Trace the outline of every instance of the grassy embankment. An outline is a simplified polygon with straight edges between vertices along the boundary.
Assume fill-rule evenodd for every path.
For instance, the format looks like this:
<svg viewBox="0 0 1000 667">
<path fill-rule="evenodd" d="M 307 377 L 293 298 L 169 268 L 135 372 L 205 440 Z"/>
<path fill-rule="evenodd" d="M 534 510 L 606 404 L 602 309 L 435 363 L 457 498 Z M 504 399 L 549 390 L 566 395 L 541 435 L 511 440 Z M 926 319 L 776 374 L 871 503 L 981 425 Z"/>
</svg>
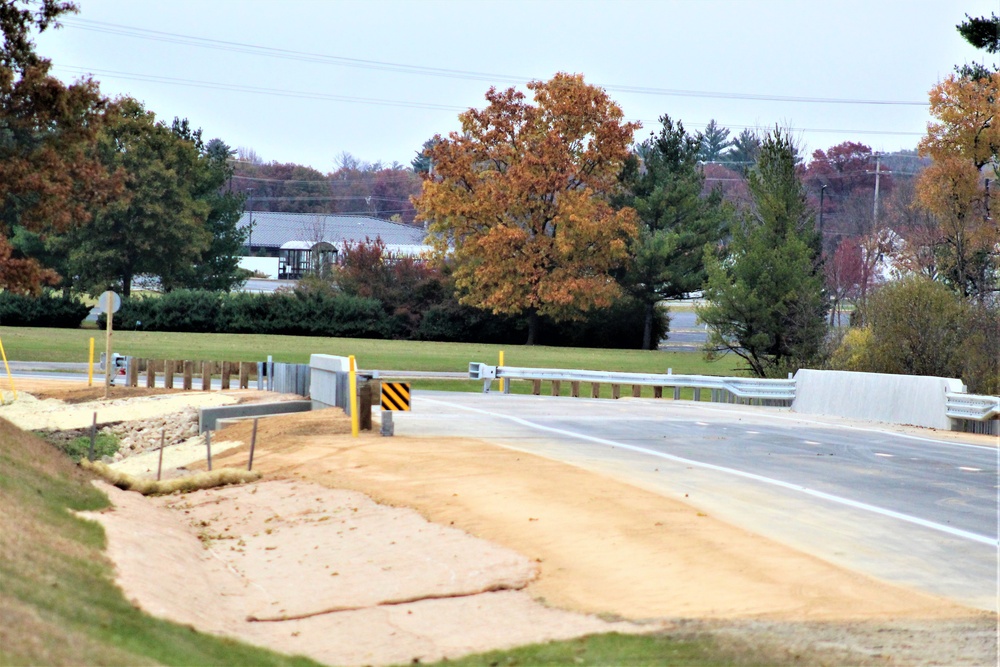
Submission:
<svg viewBox="0 0 1000 667">
<path fill-rule="evenodd" d="M 114 584 L 112 568 L 104 555 L 104 531 L 98 524 L 75 517 L 70 510 L 97 510 L 107 506 L 107 498 L 90 484 L 88 475 L 50 445 L 0 419 L 0 563 L 0 665 L 128 665 L 151 664 L 186 665 L 317 665 L 306 658 L 293 658 L 233 641 L 196 632 L 190 628 L 153 618 L 134 608 Z"/>
<path fill-rule="evenodd" d="M 307 363 L 310 354 L 355 355 L 361 368 L 390 370 L 467 371 L 469 362 L 497 363 L 499 351 L 505 351 L 505 365 L 513 366 L 663 373 L 669 368 L 678 374 L 739 375 L 740 360 L 732 355 L 709 363 L 699 352 L 672 352 L 475 344 L 270 335 L 206 334 L 120 331 L 114 333 L 112 346 L 115 352 L 146 358 L 245 361 L 261 361 L 271 354 L 276 362 Z M 102 333 L 92 330 L 0 327 L 0 337 L 10 360 L 87 362 L 89 338 L 94 337 L 97 349 L 103 350 Z M 482 388 L 479 382 L 435 381 L 414 381 L 414 388 L 474 391 Z M 530 392 L 530 382 L 513 384 L 513 392 L 524 393 Z M 602 396 L 610 396 L 610 385 L 602 386 Z M 569 395 L 570 388 L 565 382 L 561 389 L 562 395 Z M 643 396 L 652 396 L 652 388 L 643 389 Z M 623 395 L 630 392 L 630 387 L 623 387 Z M 589 396 L 589 386 L 581 390 Z"/>
<path fill-rule="evenodd" d="M 114 584 L 112 567 L 104 554 L 105 536 L 99 524 L 73 516 L 72 511 L 98 510 L 107 506 L 107 498 L 89 483 L 88 474 L 52 446 L 0 419 L 0 572 L 0 665 L 282 665 L 295 666 L 318 665 L 307 658 L 286 656 L 148 616 L 132 606 Z M 782 651 L 770 655 L 759 647 L 720 643 L 709 635 L 673 637 L 668 635 L 628 636 L 609 634 L 474 656 L 438 664 L 468 667 L 492 665 L 636 665 L 714 666 L 719 665 L 784 664 Z"/>
</svg>

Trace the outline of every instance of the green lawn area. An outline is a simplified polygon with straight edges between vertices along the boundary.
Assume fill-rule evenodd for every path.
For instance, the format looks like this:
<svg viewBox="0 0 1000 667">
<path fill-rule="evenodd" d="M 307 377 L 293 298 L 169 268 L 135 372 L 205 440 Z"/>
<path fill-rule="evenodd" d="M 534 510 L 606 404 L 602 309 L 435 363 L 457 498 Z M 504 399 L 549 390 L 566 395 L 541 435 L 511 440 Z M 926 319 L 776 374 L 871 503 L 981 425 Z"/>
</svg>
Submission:
<svg viewBox="0 0 1000 667">
<path fill-rule="evenodd" d="M 673 352 L 472 344 L 270 335 L 173 333 L 121 331 L 113 334 L 113 350 L 122 354 L 148 358 L 229 361 L 263 361 L 271 354 L 276 362 L 307 363 L 310 354 L 355 355 L 360 368 L 390 370 L 467 371 L 469 361 L 496 364 L 500 350 L 505 352 L 505 366 L 568 368 L 636 372 L 665 372 L 671 367 L 676 374 L 739 375 L 740 360 L 732 355 L 709 363 L 700 352 Z M 96 357 L 104 348 L 103 332 L 97 330 L 0 327 L 0 338 L 9 360 L 87 362 L 90 337 L 95 339 Z"/>
</svg>

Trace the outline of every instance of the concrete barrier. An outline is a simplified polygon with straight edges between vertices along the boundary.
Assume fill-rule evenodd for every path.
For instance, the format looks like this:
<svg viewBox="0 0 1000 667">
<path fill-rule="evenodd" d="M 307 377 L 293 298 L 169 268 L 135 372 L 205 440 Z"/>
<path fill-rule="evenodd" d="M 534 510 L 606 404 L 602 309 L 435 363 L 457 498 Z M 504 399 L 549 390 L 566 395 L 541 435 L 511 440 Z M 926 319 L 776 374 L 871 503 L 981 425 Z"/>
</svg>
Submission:
<svg viewBox="0 0 1000 667">
<path fill-rule="evenodd" d="M 348 392 L 349 357 L 318 354 L 312 354 L 310 358 L 310 373 L 309 396 L 316 403 L 320 404 L 324 407 L 342 407 L 346 413 L 349 409 Z"/>
<path fill-rule="evenodd" d="M 964 384 L 958 379 L 935 377 L 802 369 L 795 374 L 796 384 L 792 410 L 803 413 L 837 416 L 855 419 L 951 430 L 953 424 L 947 414 L 946 392 L 964 392 Z"/>
<path fill-rule="evenodd" d="M 218 421 L 224 419 L 243 418 L 308 411 L 312 410 L 312 402 L 307 400 L 299 401 L 280 401 L 264 403 L 253 403 L 224 406 L 203 407 L 199 411 L 199 433 L 209 430 L 215 430 Z"/>
</svg>

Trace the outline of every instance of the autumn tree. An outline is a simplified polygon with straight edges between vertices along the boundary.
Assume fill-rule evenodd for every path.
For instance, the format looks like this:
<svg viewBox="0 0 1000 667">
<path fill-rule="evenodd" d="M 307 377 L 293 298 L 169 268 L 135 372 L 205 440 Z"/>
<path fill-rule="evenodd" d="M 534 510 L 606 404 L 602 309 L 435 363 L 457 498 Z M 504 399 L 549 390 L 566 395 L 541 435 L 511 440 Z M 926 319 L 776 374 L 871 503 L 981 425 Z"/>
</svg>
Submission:
<svg viewBox="0 0 1000 667">
<path fill-rule="evenodd" d="M 56 272 L 11 245 L 11 237 L 18 231 L 36 236 L 43 244 L 48 235 L 61 232 L 90 218 L 88 208 L 103 202 L 115 193 L 116 182 L 93 156 L 92 151 L 107 103 L 95 82 L 89 79 L 67 86 L 49 74 L 51 62 L 36 53 L 31 33 L 57 27 L 60 14 L 77 11 L 74 3 L 53 1 L 6 0 L 0 3 L 0 28 L 4 36 L 0 49 L 0 288 L 24 292 L 37 292 L 43 284 L 54 284 L 60 279 Z"/>
<path fill-rule="evenodd" d="M 641 168 L 627 170 L 623 176 L 626 193 L 620 201 L 636 210 L 640 222 L 638 235 L 631 243 L 631 259 L 621 279 L 622 286 L 645 307 L 643 349 L 654 349 L 657 342 L 651 339 L 656 305 L 663 300 L 683 298 L 687 294 L 701 289 L 705 280 L 704 251 L 706 244 L 718 244 L 725 231 L 721 189 L 717 188 L 702 196 L 705 177 L 698 164 L 704 145 L 699 137 L 688 134 L 680 121 L 674 122 L 667 114 L 660 118 L 661 132 L 639 145 L 637 152 L 641 157 Z"/>
<path fill-rule="evenodd" d="M 984 170 L 995 180 L 1000 174 L 1000 123 L 996 117 L 1000 105 L 1000 72 L 993 72 L 981 78 L 965 78 L 953 74 L 932 88 L 930 94 L 930 112 L 935 121 L 928 124 L 928 134 L 919 144 L 920 153 L 934 160 L 920 175 L 917 186 L 917 202 L 939 220 L 935 245 L 940 274 L 962 296 L 981 296 L 998 289 L 997 249 L 1000 244 L 1000 230 L 990 216 Z"/>
<path fill-rule="evenodd" d="M 618 186 L 617 178 L 638 123 L 625 122 L 620 108 L 602 89 L 586 84 L 582 76 L 560 73 L 548 82 L 529 82 L 534 104 L 521 91 L 489 89 L 484 109 L 472 109 L 460 115 L 461 132 L 453 132 L 431 149 L 435 175 L 425 180 L 422 192 L 415 202 L 419 219 L 427 222 L 438 257 L 452 263 L 454 281 L 463 303 L 500 314 L 527 316 L 529 345 L 536 341 L 540 314 L 558 321 L 573 319 L 591 309 L 610 305 L 620 290 L 610 273 L 626 259 L 629 239 L 636 234 L 636 213 L 630 208 L 614 210 L 606 199 Z"/>
<path fill-rule="evenodd" d="M 763 138 L 758 162 L 748 175 L 748 185 L 754 205 L 743 211 L 732 225 L 728 256 L 721 259 L 706 250 L 708 279 L 705 295 L 708 304 L 698 310 L 699 317 L 709 326 L 708 355 L 732 352 L 744 359 L 753 373 L 759 377 L 775 376 L 793 370 L 816 357 L 825 334 L 825 316 L 827 308 L 819 250 L 819 239 L 814 226 L 814 216 L 796 172 L 794 145 L 790 135 L 777 129 Z"/>
</svg>

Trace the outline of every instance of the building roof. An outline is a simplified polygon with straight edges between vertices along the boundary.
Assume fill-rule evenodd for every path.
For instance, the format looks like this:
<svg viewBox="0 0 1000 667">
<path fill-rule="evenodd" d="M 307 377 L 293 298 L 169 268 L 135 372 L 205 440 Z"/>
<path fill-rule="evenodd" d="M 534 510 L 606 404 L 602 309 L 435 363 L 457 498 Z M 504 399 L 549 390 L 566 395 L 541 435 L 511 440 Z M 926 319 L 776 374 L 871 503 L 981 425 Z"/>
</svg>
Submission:
<svg viewBox="0 0 1000 667">
<path fill-rule="evenodd" d="M 412 246 L 423 245 L 426 233 L 421 227 L 388 221 L 368 216 L 334 215 L 304 213 L 254 212 L 245 212 L 237 225 L 244 230 L 249 224 L 252 215 L 253 227 L 249 243 L 254 247 L 264 247 L 279 248 L 290 241 L 324 242 L 339 246 L 346 242 L 355 243 L 364 242 L 366 238 L 373 240 L 380 238 L 386 245 Z"/>
</svg>

